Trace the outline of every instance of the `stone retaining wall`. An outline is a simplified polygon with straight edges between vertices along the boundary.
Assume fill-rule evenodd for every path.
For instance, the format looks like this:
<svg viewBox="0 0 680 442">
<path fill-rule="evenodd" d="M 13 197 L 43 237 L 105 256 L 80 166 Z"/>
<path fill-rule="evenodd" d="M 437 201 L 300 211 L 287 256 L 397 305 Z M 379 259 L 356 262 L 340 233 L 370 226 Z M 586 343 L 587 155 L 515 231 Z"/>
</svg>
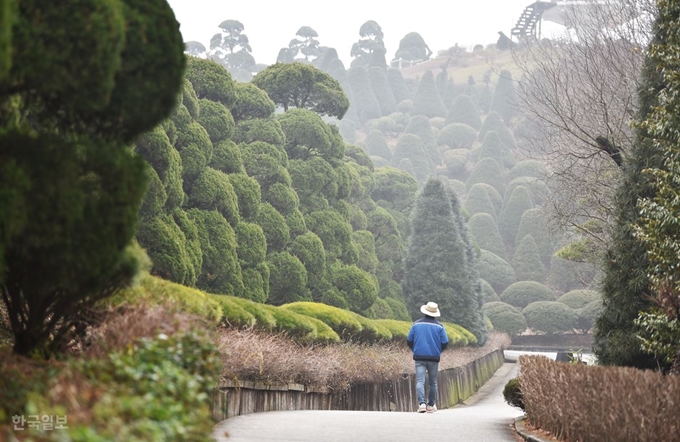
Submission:
<svg viewBox="0 0 680 442">
<path fill-rule="evenodd" d="M 377 411 L 416 411 L 415 375 L 411 374 L 398 380 L 376 384 L 357 384 L 344 391 L 338 392 L 310 389 L 301 384 L 273 385 L 251 382 L 238 382 L 223 380 L 214 391 L 212 413 L 215 421 L 220 421 L 230 417 L 257 412 L 294 410 L 354 410 Z M 476 392 L 501 366 L 504 360 L 503 351 L 499 349 L 464 366 L 440 371 L 438 377 L 438 399 L 437 404 L 439 408 L 448 408 L 462 402 Z"/>
</svg>

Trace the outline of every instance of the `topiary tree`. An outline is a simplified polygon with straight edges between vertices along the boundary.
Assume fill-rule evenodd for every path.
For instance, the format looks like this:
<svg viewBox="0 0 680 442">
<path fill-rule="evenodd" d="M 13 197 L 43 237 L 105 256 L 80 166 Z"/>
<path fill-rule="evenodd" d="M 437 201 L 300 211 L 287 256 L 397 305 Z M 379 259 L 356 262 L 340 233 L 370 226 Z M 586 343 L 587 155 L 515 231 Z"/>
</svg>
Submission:
<svg viewBox="0 0 680 442">
<path fill-rule="evenodd" d="M 601 299 L 597 299 L 580 308 L 576 309 L 575 310 L 578 316 L 576 327 L 581 333 L 585 334 L 589 333 L 595 324 L 595 322 L 602 312 L 603 308 L 603 303 Z"/>
<path fill-rule="evenodd" d="M 525 236 L 529 235 L 533 238 L 544 266 L 548 269 L 555 249 L 551 236 L 547 228 L 547 221 L 544 213 L 541 208 L 534 208 L 525 211 L 522 215 L 516 236 L 516 246 L 519 247 L 519 243 L 523 240 Z"/>
<path fill-rule="evenodd" d="M 598 271 L 593 264 L 580 262 L 571 261 L 563 258 L 557 255 L 553 255 L 550 264 L 550 271 L 548 277 L 549 284 L 562 294 L 572 290 L 585 289 L 594 279 Z"/>
<path fill-rule="evenodd" d="M 242 121 L 237 125 L 236 130 L 232 138 L 235 143 L 244 143 L 249 144 L 255 142 L 264 142 L 278 147 L 283 148 L 285 141 L 285 136 L 278 120 L 273 118 L 266 119 L 251 119 Z"/>
<path fill-rule="evenodd" d="M 507 256 L 504 244 L 493 217 L 487 213 L 476 213 L 470 218 L 469 225 L 470 232 L 475 239 L 476 243 L 481 249 L 489 251 L 507 261 Z"/>
<path fill-rule="evenodd" d="M 507 334 L 512 338 L 524 333 L 527 329 L 527 321 L 520 311 L 508 304 L 503 302 L 489 302 L 484 304 L 482 309 L 485 316 L 487 316 L 493 325 L 494 330 Z"/>
<path fill-rule="evenodd" d="M 494 93 L 493 99 L 490 106 L 491 111 L 496 112 L 506 121 L 510 121 L 515 116 L 516 112 L 515 108 L 517 99 L 512 74 L 507 70 L 503 70 L 500 75 Z"/>
<path fill-rule="evenodd" d="M 256 179 L 261 188 L 267 188 L 275 183 L 281 183 L 285 185 L 290 185 L 292 181 L 291 177 L 282 160 L 279 150 L 275 147 L 266 143 L 258 142 L 245 145 L 241 145 L 240 148 L 244 167 L 248 175 Z"/>
<path fill-rule="evenodd" d="M 469 149 L 472 147 L 477 138 L 477 131 L 472 127 L 466 124 L 460 123 L 450 123 L 443 127 L 439 134 L 438 133 L 437 141 L 440 146 L 444 145 L 454 149 L 462 148 Z"/>
<path fill-rule="evenodd" d="M 318 303 L 324 292 L 328 287 L 326 272 L 326 253 L 321 239 L 314 232 L 308 231 L 296 237 L 288 246 L 286 250 L 292 255 L 298 258 L 305 268 L 307 272 L 307 286 L 313 299 Z"/>
<path fill-rule="evenodd" d="M 471 155 L 475 161 L 484 158 L 491 158 L 497 161 L 506 168 L 512 168 L 516 163 L 511 151 L 503 144 L 495 131 L 488 131 L 484 138 L 481 146 L 477 149 L 473 150 Z"/>
<path fill-rule="evenodd" d="M 370 195 L 374 201 L 385 201 L 392 208 L 403 213 L 409 213 L 415 201 L 418 190 L 418 185 L 414 178 L 406 172 L 392 167 L 382 167 L 377 169 L 373 175 L 374 181 Z"/>
<path fill-rule="evenodd" d="M 500 298 L 499 297 L 493 288 L 486 280 L 480 279 L 482 289 L 483 297 L 483 303 L 495 302 L 499 302 Z"/>
<path fill-rule="evenodd" d="M 458 205 L 452 205 L 452 194 L 448 194 L 442 182 L 435 179 L 429 179 L 416 203 L 412 219 L 413 233 L 410 238 L 407 255 L 404 264 L 404 275 L 403 288 L 409 310 L 414 318 L 420 316 L 419 307 L 428 301 L 435 300 L 439 304 L 446 320 L 457 323 L 476 334 L 480 342 L 485 342 L 486 334 L 480 309 L 481 288 L 472 268 L 472 257 L 464 236 L 468 233 L 460 231 L 462 227 Z"/>
<path fill-rule="evenodd" d="M 235 121 L 239 122 L 246 119 L 257 119 L 255 118 L 266 119 L 272 116 L 275 110 L 275 104 L 269 97 L 266 92 L 251 83 L 236 83 L 235 88 L 235 99 L 233 104 L 230 108 L 231 113 Z"/>
<path fill-rule="evenodd" d="M 479 212 L 491 214 L 496 219 L 498 218 L 498 214 L 502 213 L 504 203 L 502 198 L 498 191 L 491 185 L 484 183 L 476 183 L 467 192 L 467 197 L 466 202 L 470 201 L 470 207 L 467 209 L 469 214 L 472 215 Z M 480 200 L 477 202 L 473 201 L 475 200 Z"/>
<path fill-rule="evenodd" d="M 504 260 L 491 252 L 481 249 L 479 261 L 479 269 L 480 277 L 488 282 L 497 293 L 504 291 L 508 286 L 516 282 L 517 278 L 513 268 Z"/>
<path fill-rule="evenodd" d="M 385 136 L 381 130 L 377 130 L 370 131 L 365 140 L 365 144 L 368 152 L 372 155 L 381 157 L 390 161 L 392 153 L 387 143 Z"/>
<path fill-rule="evenodd" d="M 326 73 L 310 65 L 297 63 L 278 63 L 269 66 L 257 74 L 252 80 L 252 84 L 265 91 L 274 103 L 283 107 L 286 112 L 291 107 L 310 110 L 318 114 L 332 116 L 341 120 L 349 107 L 349 102 L 338 81 Z"/>
<path fill-rule="evenodd" d="M 500 296 L 500 300 L 513 306 L 521 310 L 531 303 L 541 301 L 556 301 L 556 295 L 551 289 L 544 285 L 534 281 L 521 281 L 512 284 L 504 290 Z"/>
<path fill-rule="evenodd" d="M 533 208 L 533 203 L 529 191 L 524 187 L 521 186 L 514 189 L 499 219 L 499 229 L 504 240 L 508 244 L 515 244 L 516 236 L 522 216 L 525 211 Z"/>
<path fill-rule="evenodd" d="M 509 149 L 513 149 L 516 147 L 514 137 L 497 112 L 490 112 L 486 117 L 483 124 L 479 130 L 478 138 L 483 141 L 489 131 L 496 131 L 502 143 Z"/>
<path fill-rule="evenodd" d="M 466 149 L 451 149 L 444 152 L 442 156 L 442 161 L 446 167 L 449 176 L 455 177 L 464 175 L 464 174 L 467 169 L 467 165 L 470 151 Z"/>
<path fill-rule="evenodd" d="M 165 132 L 162 128 L 158 127 L 152 131 L 148 132 L 136 139 L 135 146 L 135 151 L 147 161 L 153 168 L 163 188 L 167 198 L 164 203 L 167 210 L 171 210 L 181 205 L 184 198 L 184 193 L 182 185 L 182 167 L 181 158 L 179 152 L 173 148 Z"/>
<path fill-rule="evenodd" d="M 387 64 L 385 58 L 386 51 L 383 40 L 384 35 L 379 24 L 371 19 L 361 25 L 359 32 L 360 37 L 359 41 L 353 44 L 350 54 L 354 59 L 351 64 L 352 67 L 359 66 L 376 66 L 381 68 L 385 68 Z"/>
<path fill-rule="evenodd" d="M 409 100 L 412 96 L 400 70 L 395 68 L 389 68 L 386 73 L 388 82 L 396 102 L 398 104 L 405 100 Z"/>
<path fill-rule="evenodd" d="M 435 166 L 441 163 L 441 155 L 437 146 L 436 139 L 429 121 L 424 115 L 415 115 L 409 122 L 404 131 L 405 134 L 412 134 L 418 136 L 421 140 L 425 151 L 429 157 L 431 165 Z"/>
<path fill-rule="evenodd" d="M 80 335 L 92 321 L 91 309 L 97 302 L 129 284 L 146 257 L 131 243 L 147 177 L 143 160 L 128 149 L 134 139 L 170 115 L 181 87 L 184 66 L 183 43 L 172 10 L 164 0 L 144 2 L 64 2 L 59 5 L 33 2 L 1 2 L 0 11 L 0 101 L 4 105 L 0 141 L 0 293 L 11 323 L 15 353 L 51 355 Z M 145 45 L 137 44 L 144 37 Z"/>
<path fill-rule="evenodd" d="M 187 212 L 188 216 L 196 225 L 203 258 L 201 272 L 196 282 L 196 287 L 211 293 L 238 296 L 243 296 L 244 290 L 241 269 L 238 261 L 236 232 L 219 212 L 212 210 L 202 210 L 194 208 Z"/>
<path fill-rule="evenodd" d="M 152 261 L 151 273 L 174 282 L 191 286 L 195 284 L 197 276 L 194 266 L 187 251 L 187 241 L 184 234 L 172 217 L 166 214 L 161 214 L 151 218 L 142 220 L 137 229 L 136 239 L 146 251 Z"/>
<path fill-rule="evenodd" d="M 550 335 L 567 332 L 572 332 L 577 325 L 578 317 L 577 313 L 572 309 L 566 305 L 555 301 L 540 301 L 529 304 L 522 312 L 527 321 L 527 325 L 535 332 Z"/>
<path fill-rule="evenodd" d="M 377 298 L 378 290 L 377 280 L 369 273 L 361 269 L 354 265 L 345 265 L 338 262 L 330 266 L 330 273 L 329 278 L 331 283 L 338 291 L 340 295 L 345 301 L 349 309 L 357 313 L 361 312 L 372 306 Z"/>
<path fill-rule="evenodd" d="M 213 144 L 218 143 L 223 140 L 227 139 L 232 136 L 235 128 L 234 120 L 229 110 L 223 104 L 206 99 L 200 99 L 200 113 L 197 120 L 206 130 Z"/>
<path fill-rule="evenodd" d="M 230 74 L 225 68 L 213 61 L 188 56 L 187 61 L 186 78 L 190 81 L 198 98 L 204 98 L 221 103 L 228 108 L 234 103 L 236 96 L 235 86 Z"/>
<path fill-rule="evenodd" d="M 256 219 L 256 223 L 261 227 L 265 235 L 267 242 L 267 249 L 268 253 L 282 251 L 290 238 L 290 232 L 283 216 L 269 203 L 261 203 Z"/>
<path fill-rule="evenodd" d="M 234 227 L 238 224 L 240 217 L 238 205 L 238 198 L 230 181 L 228 175 L 207 166 L 192 185 L 189 195 L 189 207 L 205 210 L 216 210 L 225 217 L 230 224 Z"/>
<path fill-rule="evenodd" d="M 365 123 L 372 119 L 382 117 L 382 112 L 379 101 L 376 97 L 370 80 L 366 68 L 362 66 L 352 66 L 347 73 L 347 78 L 348 84 L 351 90 L 352 103 L 352 107 L 356 107 L 356 112 L 360 122 Z"/>
<path fill-rule="evenodd" d="M 478 109 L 474 105 L 468 96 L 464 94 L 460 94 L 455 100 L 451 106 L 446 116 L 446 125 L 457 123 L 464 124 L 471 127 L 476 130 L 481 129 L 482 124 Z"/>
<path fill-rule="evenodd" d="M 429 157 L 425 151 L 422 141 L 418 136 L 410 134 L 405 134 L 400 137 L 393 153 L 391 162 L 393 166 L 404 169 L 399 166 L 402 160 L 408 160 L 411 164 L 415 178 L 419 183 L 423 183 L 427 180 L 431 173 L 430 162 Z"/>
<path fill-rule="evenodd" d="M 313 232 L 322 240 L 328 260 L 340 259 L 347 264 L 352 264 L 356 263 L 358 258 L 356 249 L 352 241 L 352 231 L 350 223 L 345 219 L 335 209 L 329 209 L 321 211 L 313 212 L 306 216 L 305 219 L 309 230 Z"/>
<path fill-rule="evenodd" d="M 381 108 L 382 115 L 388 115 L 392 113 L 396 110 L 396 101 L 388 82 L 386 72 L 384 68 L 373 66 L 368 69 L 368 76 L 375 96 Z"/>
<path fill-rule="evenodd" d="M 400 41 L 399 46 L 395 54 L 393 62 L 397 60 L 401 60 L 415 63 L 429 60 L 432 52 L 420 34 L 416 32 L 410 32 L 403 37 Z"/>
<path fill-rule="evenodd" d="M 263 194 L 263 201 L 269 203 L 280 213 L 285 216 L 286 216 L 298 209 L 299 203 L 299 198 L 294 189 L 281 183 L 273 183 Z"/>
<path fill-rule="evenodd" d="M 429 118 L 434 117 L 447 117 L 448 111 L 441 98 L 437 89 L 432 72 L 429 70 L 423 74 L 413 98 L 413 114 L 418 115 L 423 115 Z"/>
<path fill-rule="evenodd" d="M 602 297 L 600 293 L 592 290 L 581 289 L 579 290 L 573 290 L 566 293 L 560 296 L 557 301 L 569 306 L 570 307 L 575 310 L 582 308 L 591 303 L 595 301 L 601 301 Z"/>
<path fill-rule="evenodd" d="M 531 177 L 539 179 L 543 179 L 549 174 L 545 163 L 538 160 L 529 159 L 529 160 L 520 161 L 507 173 L 507 180 L 511 181 L 517 178 L 524 177 Z"/>
<path fill-rule="evenodd" d="M 238 211 L 241 219 L 252 222 L 256 219 L 260 209 L 260 204 L 262 200 L 260 193 L 260 186 L 256 180 L 243 173 L 234 173 L 229 175 L 229 179 L 238 200 Z"/>
<path fill-rule="evenodd" d="M 267 264 L 270 272 L 269 285 L 270 290 L 267 302 L 274 305 L 281 305 L 293 302 L 302 301 L 311 301 L 311 296 L 306 288 L 307 282 L 307 273 L 305 268 L 298 258 L 284 251 L 270 253 L 267 257 Z"/>
<path fill-rule="evenodd" d="M 547 275 L 547 271 L 543 263 L 537 246 L 532 235 L 525 235 L 516 248 L 511 262 L 519 280 L 534 281 L 542 283 L 546 280 Z"/>
<path fill-rule="evenodd" d="M 242 269 L 255 267 L 264 261 L 266 256 L 267 248 L 266 238 L 262 229 L 259 225 L 247 222 L 239 222 L 235 229 L 237 240 L 237 255 Z"/>
<path fill-rule="evenodd" d="M 286 138 L 285 147 L 287 154 L 290 159 L 307 159 L 313 156 L 320 156 L 326 159 L 337 158 L 342 158 L 344 154 L 344 144 L 341 139 L 336 139 L 335 134 L 332 130 L 319 116 L 312 112 L 304 109 L 292 109 L 277 117 L 280 123 Z"/>
<path fill-rule="evenodd" d="M 489 158 L 484 158 L 477 163 L 466 181 L 467 188 L 470 189 L 476 184 L 481 183 L 488 184 L 495 188 L 499 194 L 504 195 L 506 189 L 505 174 L 503 169 L 496 160 Z"/>
</svg>

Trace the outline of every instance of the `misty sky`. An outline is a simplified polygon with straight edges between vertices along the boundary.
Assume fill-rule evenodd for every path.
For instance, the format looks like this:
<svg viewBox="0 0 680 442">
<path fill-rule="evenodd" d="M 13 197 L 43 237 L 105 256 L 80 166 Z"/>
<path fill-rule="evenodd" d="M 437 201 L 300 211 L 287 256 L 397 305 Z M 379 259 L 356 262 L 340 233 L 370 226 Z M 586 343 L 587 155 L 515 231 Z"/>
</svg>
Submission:
<svg viewBox="0 0 680 442">
<path fill-rule="evenodd" d="M 499 30 L 508 35 L 525 7 L 534 0 L 507 0 L 399 1 L 342 0 L 335 2 L 316 0 L 263 0 L 259 1 L 239 0 L 168 0 L 181 26 L 184 41 L 199 41 L 208 48 L 210 37 L 219 31 L 218 25 L 224 20 L 234 19 L 243 23 L 253 51 L 253 55 L 258 63 L 273 64 L 281 47 L 286 47 L 299 28 L 304 25 L 312 27 L 319 35 L 318 39 L 321 45 L 336 48 L 342 61 L 349 67 L 351 45 L 359 39 L 359 27 L 368 20 L 375 20 L 383 30 L 388 62 L 393 58 L 401 40 L 408 32 L 419 32 L 434 54 L 455 45 L 471 47 L 478 43 L 485 44 L 496 43 Z"/>
</svg>

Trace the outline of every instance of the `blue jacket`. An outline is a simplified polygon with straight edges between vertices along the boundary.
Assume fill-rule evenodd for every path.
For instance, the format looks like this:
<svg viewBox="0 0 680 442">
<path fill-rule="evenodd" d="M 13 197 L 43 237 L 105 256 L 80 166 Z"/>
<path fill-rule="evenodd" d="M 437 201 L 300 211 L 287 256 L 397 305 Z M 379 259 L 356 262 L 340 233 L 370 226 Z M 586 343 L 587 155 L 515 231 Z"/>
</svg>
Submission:
<svg viewBox="0 0 680 442">
<path fill-rule="evenodd" d="M 429 316 L 426 316 L 414 322 L 407 336 L 407 344 L 413 351 L 413 360 L 434 361 L 439 362 L 441 353 L 447 346 L 449 341 L 445 330 L 442 324 L 434 318 Z"/>
</svg>

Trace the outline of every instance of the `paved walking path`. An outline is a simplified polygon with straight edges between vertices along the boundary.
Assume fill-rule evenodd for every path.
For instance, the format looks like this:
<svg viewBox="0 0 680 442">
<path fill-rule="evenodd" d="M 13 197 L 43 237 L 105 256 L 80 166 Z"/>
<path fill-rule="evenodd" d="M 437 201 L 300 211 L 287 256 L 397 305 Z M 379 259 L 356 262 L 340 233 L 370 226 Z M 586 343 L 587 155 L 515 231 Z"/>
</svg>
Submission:
<svg viewBox="0 0 680 442">
<path fill-rule="evenodd" d="M 289 411 L 258 413 L 234 417 L 217 424 L 213 434 L 218 442 L 289 442 L 296 441 L 351 442 L 408 441 L 425 440 L 432 441 L 517 442 L 511 425 L 515 418 L 523 414 L 521 410 L 511 407 L 504 402 L 502 391 L 508 380 L 516 375 L 516 364 L 505 363 L 479 391 L 464 404 L 432 413 L 398 412 L 338 411 Z"/>
</svg>

